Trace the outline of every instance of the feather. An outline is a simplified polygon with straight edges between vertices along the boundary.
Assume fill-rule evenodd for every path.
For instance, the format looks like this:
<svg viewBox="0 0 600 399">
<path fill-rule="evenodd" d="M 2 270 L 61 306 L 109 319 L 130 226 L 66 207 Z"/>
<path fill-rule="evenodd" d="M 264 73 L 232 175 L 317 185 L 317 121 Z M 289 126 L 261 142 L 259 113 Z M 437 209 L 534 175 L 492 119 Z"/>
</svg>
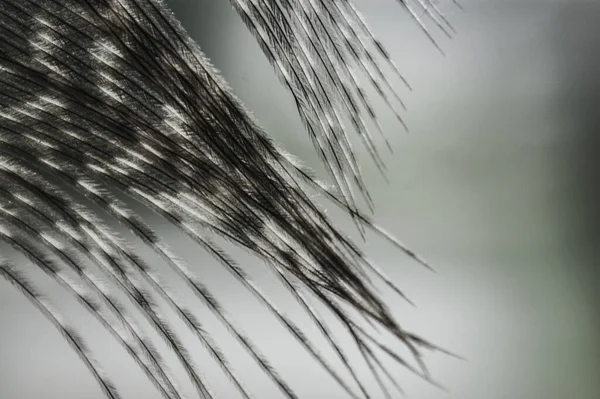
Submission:
<svg viewBox="0 0 600 399">
<path fill-rule="evenodd" d="M 113 399 L 118 399 L 121 397 L 110 380 L 108 380 L 91 354 L 86 344 L 83 340 L 73 329 L 65 323 L 59 313 L 46 301 L 41 296 L 19 270 L 4 260 L 0 260 L 0 275 L 11 283 L 28 298 L 61 333 L 81 359 L 97 381 L 108 398 Z"/>
<path fill-rule="evenodd" d="M 286 398 L 299 397 L 245 333 L 233 321 L 210 288 L 199 277 L 199 266 L 187 266 L 145 221 L 114 195 L 124 194 L 166 219 L 209 253 L 252 293 L 351 398 L 372 397 L 323 317 L 309 302 L 316 299 L 346 328 L 386 398 L 392 395 L 382 380 L 384 375 L 400 393 L 401 389 L 374 348 L 431 382 L 418 348 L 443 350 L 400 327 L 376 290 L 371 273 L 408 301 L 399 288 L 348 238 L 336 228 L 310 196 L 313 191 L 327 198 L 351 215 L 362 235 L 367 227 L 428 268 L 426 261 L 374 223 L 358 206 L 358 191 L 372 214 L 373 206 L 349 134 L 353 130 L 383 175 L 386 169 L 368 125 L 372 124 L 389 146 L 357 73 L 358 68 L 404 127 L 398 106 L 405 107 L 382 68 L 384 62 L 410 88 L 382 44 L 376 39 L 350 0 L 229 0 L 294 98 L 300 116 L 335 185 L 328 187 L 272 140 L 246 110 L 162 0 L 6 0 L 0 3 L 0 239 L 21 253 L 75 297 L 126 350 L 164 398 L 183 399 L 179 386 L 151 341 L 137 325 L 133 314 L 115 298 L 118 293 L 126 296 L 178 358 L 202 399 L 216 397 L 153 297 L 158 293 L 205 347 L 244 399 L 252 397 L 196 314 L 167 287 L 160 273 L 104 222 L 101 212 L 110 215 L 161 257 L 243 347 Z M 360 394 L 343 379 L 296 322 L 286 315 L 211 238 L 213 233 L 261 257 L 317 327 L 358 387 Z M 55 324 L 87 366 L 108 398 L 119 398 L 117 390 L 101 372 L 81 339 L 40 297 L 18 268 L 2 261 L 0 274 L 15 286 Z M 437 47 L 437 41 L 415 9 L 420 9 L 445 35 L 454 30 L 435 2 L 420 0 L 414 5 L 398 0 Z M 406 345 L 419 365 L 418 370 L 356 323 L 356 315 L 390 333 Z M 107 289 L 97 278 L 98 272 L 110 284 Z M 349 119 L 352 130 L 342 124 Z"/>
</svg>

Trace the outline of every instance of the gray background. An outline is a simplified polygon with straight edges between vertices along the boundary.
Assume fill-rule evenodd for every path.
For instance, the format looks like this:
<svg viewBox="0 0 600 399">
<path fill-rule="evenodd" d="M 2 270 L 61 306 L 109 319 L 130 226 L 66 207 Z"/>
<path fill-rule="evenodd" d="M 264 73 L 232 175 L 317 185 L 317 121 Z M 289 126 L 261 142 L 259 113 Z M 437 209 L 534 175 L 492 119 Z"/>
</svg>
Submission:
<svg viewBox="0 0 600 399">
<path fill-rule="evenodd" d="M 395 154 L 386 156 L 391 184 L 387 185 L 363 153 L 362 166 L 376 204 L 378 222 L 427 258 L 439 271 L 435 275 L 406 260 L 400 253 L 371 235 L 365 249 L 417 303 L 417 310 L 401 302 L 390 302 L 405 327 L 469 359 L 465 363 L 437 353 L 425 357 L 433 375 L 450 390 L 445 393 L 395 367 L 409 398 L 470 399 L 593 399 L 600 398 L 599 277 L 598 260 L 600 239 L 598 134 L 600 126 L 600 3 L 591 1 L 463 1 L 467 12 L 456 9 L 449 1 L 440 0 L 440 7 L 447 12 L 459 33 L 451 41 L 437 34 L 446 56 L 439 55 L 393 0 L 357 0 L 369 24 L 387 46 L 415 90 L 411 94 L 400 88 L 410 110 L 405 115 L 411 132 L 406 135 L 374 96 Z M 288 95 L 251 37 L 227 1 L 172 0 L 175 11 L 242 100 L 264 126 L 283 146 L 325 176 Z M 54 328 L 10 285 L 0 280 L 0 399 L 56 398 L 102 398 L 97 385 Z M 197 271 L 302 398 L 345 398 L 342 392 L 263 309 L 208 256 L 158 217 L 147 214 L 149 220 Z M 104 368 L 127 398 L 159 398 L 151 385 L 118 345 L 68 296 L 40 274 L 31 273 L 71 322 L 75 320 Z M 209 313 L 190 299 L 252 393 L 261 398 L 277 398 L 281 395 Z M 305 318 L 262 263 L 239 249 L 230 250 L 285 311 L 301 323 Z M 224 398 L 237 397 L 222 374 L 183 326 L 177 325 L 213 390 Z M 356 238 L 351 222 L 325 201 L 331 217 Z M 192 398 L 192 388 L 172 357 L 166 357 L 182 385 Z M 314 327 L 307 333 L 321 343 Z M 348 336 L 341 334 L 342 343 L 351 348 Z M 182 286 L 180 296 L 190 295 Z"/>
</svg>

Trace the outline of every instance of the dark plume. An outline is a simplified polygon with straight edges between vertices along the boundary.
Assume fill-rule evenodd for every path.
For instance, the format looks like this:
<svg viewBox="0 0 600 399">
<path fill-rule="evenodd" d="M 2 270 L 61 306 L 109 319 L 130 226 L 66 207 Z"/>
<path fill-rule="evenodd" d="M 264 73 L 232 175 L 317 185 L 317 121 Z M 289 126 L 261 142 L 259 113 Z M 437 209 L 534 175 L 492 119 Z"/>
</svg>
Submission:
<svg viewBox="0 0 600 399">
<path fill-rule="evenodd" d="M 0 3 L 0 237 L 67 290 L 118 340 L 165 398 L 183 398 L 178 386 L 158 353 L 130 313 L 114 296 L 123 292 L 167 344 L 187 372 L 201 398 L 215 397 L 154 299 L 159 294 L 205 346 L 244 398 L 251 397 L 197 317 L 162 282 L 160 274 L 108 226 L 90 205 L 111 215 L 165 260 L 241 344 L 288 399 L 297 395 L 220 306 L 217 295 L 169 249 L 168 245 L 146 222 L 113 195 L 116 189 L 170 221 L 207 251 L 260 300 L 350 397 L 370 397 L 324 320 L 309 305 L 308 297 L 317 298 L 347 329 L 384 392 L 389 396 L 382 374 L 400 389 L 380 360 L 381 352 L 428 380 L 429 376 L 420 356 L 420 348 L 437 349 L 433 345 L 402 328 L 378 295 L 367 273 L 373 273 L 402 296 L 400 290 L 333 224 L 309 196 L 312 191 L 324 196 L 351 214 L 360 230 L 370 229 L 396 245 L 402 251 L 427 267 L 423 260 L 376 225 L 358 208 L 355 190 L 373 207 L 348 135 L 354 130 L 380 170 L 385 169 L 368 124 L 383 132 L 355 69 L 365 76 L 403 125 L 398 107 L 404 106 L 383 71 L 383 66 L 400 74 L 382 44 L 374 37 L 350 0 L 230 0 L 292 96 L 310 137 L 335 183 L 329 188 L 272 141 L 247 112 L 162 0 L 5 0 Z M 266 261 L 316 325 L 354 379 L 352 384 L 342 378 L 293 321 L 288 318 L 210 238 L 213 233 L 247 249 Z M 109 398 L 119 398 L 116 388 L 103 375 L 80 338 L 41 297 L 23 274 L 26 267 L 0 263 L 0 274 L 22 291 L 60 330 L 96 378 Z M 427 19 L 449 35 L 453 30 L 433 0 L 396 1 L 410 13 L 432 42 L 438 46 L 422 19 Z M 408 347 L 421 367 L 415 369 L 355 320 L 355 314 L 394 335 Z M 111 284 L 100 284 L 94 276 L 97 271 Z M 351 130 L 342 124 L 350 120 Z"/>
</svg>

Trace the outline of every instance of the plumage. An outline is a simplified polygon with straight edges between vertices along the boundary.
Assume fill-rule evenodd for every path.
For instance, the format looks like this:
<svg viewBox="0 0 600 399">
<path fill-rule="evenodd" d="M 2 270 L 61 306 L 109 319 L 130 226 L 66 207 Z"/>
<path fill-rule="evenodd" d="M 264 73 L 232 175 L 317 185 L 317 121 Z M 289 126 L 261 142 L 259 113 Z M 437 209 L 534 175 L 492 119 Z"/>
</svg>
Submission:
<svg viewBox="0 0 600 399">
<path fill-rule="evenodd" d="M 407 84 L 381 43 L 375 38 L 350 0 L 230 0 L 232 4 L 290 92 L 307 131 L 335 184 L 331 189 L 273 142 L 246 110 L 162 0 L 6 0 L 0 3 L 0 239 L 20 252 L 73 295 L 120 342 L 164 398 L 184 398 L 172 374 L 128 310 L 114 297 L 113 291 L 125 294 L 178 358 L 202 399 L 216 397 L 153 297 L 158 294 L 199 339 L 245 399 L 251 397 L 226 358 L 191 310 L 162 281 L 161 274 L 140 256 L 90 208 L 90 204 L 111 215 L 160 256 L 231 333 L 286 397 L 297 398 L 295 392 L 221 307 L 217 296 L 144 220 L 113 195 L 113 189 L 125 194 L 167 219 L 209 253 L 249 290 L 352 398 L 371 397 L 323 318 L 310 306 L 308 297 L 317 298 L 347 329 L 387 398 L 391 396 L 381 376 L 400 388 L 377 354 L 375 347 L 418 375 L 430 380 L 418 348 L 439 349 L 399 326 L 378 294 L 368 273 L 373 273 L 398 294 L 405 295 L 333 224 L 308 193 L 318 192 L 352 215 L 360 231 L 370 228 L 426 267 L 427 263 L 378 226 L 358 208 L 356 190 L 373 207 L 348 134 L 354 130 L 381 172 L 386 171 L 368 124 L 384 135 L 357 73 L 362 73 L 403 125 L 398 108 L 404 106 L 380 65 L 385 62 Z M 321 332 L 359 388 L 360 394 L 341 377 L 295 323 L 251 281 L 247 273 L 210 239 L 212 233 L 250 250 L 265 261 Z M 0 274 L 16 286 L 59 328 L 101 385 L 107 397 L 119 398 L 116 388 L 101 373 L 80 338 L 45 303 L 22 274 L 23 268 L 0 262 Z M 348 308 L 392 334 L 409 348 L 421 369 L 413 367 L 356 322 Z M 421 0 L 411 5 L 398 0 L 437 46 L 416 9 L 422 10 L 447 35 L 453 30 L 434 2 Z M 110 282 L 110 289 L 97 282 L 96 271 Z M 350 120 L 350 130 L 341 121 Z"/>
</svg>

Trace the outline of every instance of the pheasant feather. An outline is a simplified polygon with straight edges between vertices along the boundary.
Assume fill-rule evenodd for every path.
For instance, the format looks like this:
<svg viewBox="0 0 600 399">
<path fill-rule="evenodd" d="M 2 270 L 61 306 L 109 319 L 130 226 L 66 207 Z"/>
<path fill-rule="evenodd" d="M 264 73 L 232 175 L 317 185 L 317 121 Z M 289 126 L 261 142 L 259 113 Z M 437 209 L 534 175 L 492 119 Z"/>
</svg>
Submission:
<svg viewBox="0 0 600 399">
<path fill-rule="evenodd" d="M 156 232 L 114 195 L 115 190 L 132 198 L 168 220 L 209 253 L 283 324 L 282 325 L 351 398 L 372 397 L 326 322 L 310 304 L 310 298 L 319 300 L 350 333 L 363 359 L 387 397 L 391 397 L 382 375 L 401 391 L 375 348 L 429 381 L 419 348 L 439 349 L 401 327 L 377 293 L 368 273 L 373 273 L 402 297 L 403 293 L 329 219 L 308 193 L 316 191 L 347 211 L 362 232 L 365 227 L 375 231 L 417 261 L 428 266 L 420 257 L 372 222 L 370 217 L 359 210 L 357 192 L 373 208 L 349 135 L 354 130 L 380 171 L 386 171 L 368 124 L 384 135 L 356 70 L 361 72 L 403 125 L 398 106 L 404 106 L 382 68 L 384 62 L 407 84 L 382 44 L 375 38 L 350 0 L 230 0 L 232 4 L 290 92 L 307 131 L 335 184 L 330 189 L 274 143 L 245 109 L 162 0 L 6 0 L 0 3 L 0 240 L 13 247 L 75 297 L 126 350 L 164 398 L 184 398 L 174 377 L 129 310 L 114 295 L 124 294 L 170 348 L 187 373 L 201 399 L 216 397 L 154 298 L 157 293 L 196 336 L 245 399 L 253 397 L 196 315 L 164 283 L 160 272 L 132 249 L 90 205 L 116 219 L 159 255 L 228 330 L 287 399 L 298 396 L 221 306 L 214 292 L 197 276 L 199 270 L 182 262 Z M 215 234 L 247 249 L 264 260 L 318 328 L 357 386 L 345 380 L 304 333 L 209 236 Z M 77 334 L 52 310 L 17 268 L 3 261 L 0 274 L 24 293 L 64 335 L 111 399 L 120 397 L 114 386 L 104 376 Z M 419 15 L 427 16 L 447 35 L 453 30 L 435 3 L 429 0 L 410 3 L 398 0 L 435 44 L 434 38 Z M 406 345 L 421 367 L 415 368 L 357 323 L 353 312 L 389 332 Z M 99 282 L 98 274 L 110 282 L 110 289 Z"/>
</svg>

